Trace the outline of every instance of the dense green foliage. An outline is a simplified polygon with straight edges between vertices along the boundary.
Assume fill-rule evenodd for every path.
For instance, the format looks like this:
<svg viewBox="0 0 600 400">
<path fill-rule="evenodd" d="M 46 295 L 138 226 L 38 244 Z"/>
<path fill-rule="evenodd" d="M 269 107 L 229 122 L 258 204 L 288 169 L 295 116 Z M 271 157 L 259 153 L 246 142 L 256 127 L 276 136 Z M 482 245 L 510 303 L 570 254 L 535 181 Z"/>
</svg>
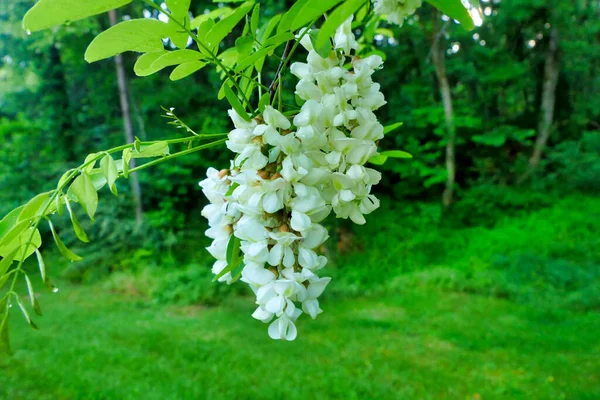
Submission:
<svg viewBox="0 0 600 400">
<path fill-rule="evenodd" d="M 332 259 L 329 272 L 334 278 L 331 288 L 324 296 L 331 299 L 364 295 L 378 295 L 395 292 L 414 287 L 436 289 L 493 296 L 545 309 L 563 309 L 575 311 L 600 311 L 600 255 L 597 251 L 600 241 L 595 232 L 600 231 L 600 219 L 589 217 L 600 215 L 600 200 L 590 197 L 569 197 L 537 212 L 525 207 L 513 217 L 501 217 L 492 228 L 483 226 L 459 228 L 455 226 L 435 226 L 434 204 L 388 204 L 380 211 L 378 220 L 353 232 L 342 226 L 337 226 L 337 249 L 332 246 L 324 250 Z M 165 257 L 162 264 L 149 267 L 128 267 L 113 275 L 105 284 L 107 289 L 115 292 L 136 294 L 160 303 L 202 304 L 213 305 L 236 293 L 250 293 L 236 286 L 226 288 L 210 284 L 210 256 L 198 255 L 186 261 Z M 144 264 L 133 254 L 134 264 Z M 423 230 L 424 224 L 432 227 Z M 182 263 L 186 268 L 178 268 Z"/>
</svg>

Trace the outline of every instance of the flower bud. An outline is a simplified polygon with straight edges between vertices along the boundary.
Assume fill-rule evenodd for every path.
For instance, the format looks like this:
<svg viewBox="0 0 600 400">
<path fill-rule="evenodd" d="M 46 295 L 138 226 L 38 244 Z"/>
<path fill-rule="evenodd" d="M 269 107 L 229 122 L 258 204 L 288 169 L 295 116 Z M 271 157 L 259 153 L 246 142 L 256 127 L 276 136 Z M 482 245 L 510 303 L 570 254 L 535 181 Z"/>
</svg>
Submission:
<svg viewBox="0 0 600 400">
<path fill-rule="evenodd" d="M 290 229 L 288 225 L 286 224 L 282 224 L 279 228 L 279 232 L 286 232 L 284 233 L 290 232 Z"/>
</svg>

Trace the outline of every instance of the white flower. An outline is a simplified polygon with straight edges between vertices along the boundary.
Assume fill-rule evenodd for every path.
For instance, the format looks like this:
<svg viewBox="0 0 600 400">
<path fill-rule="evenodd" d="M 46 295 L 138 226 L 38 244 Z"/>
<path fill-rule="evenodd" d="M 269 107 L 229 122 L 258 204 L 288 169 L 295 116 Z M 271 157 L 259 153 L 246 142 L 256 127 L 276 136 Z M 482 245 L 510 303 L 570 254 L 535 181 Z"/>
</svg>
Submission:
<svg viewBox="0 0 600 400">
<path fill-rule="evenodd" d="M 310 30 L 309 28 L 303 28 L 297 33 L 296 38 L 301 38 L 300 43 L 307 51 L 311 51 L 313 50 L 313 46 L 309 36 Z"/>
<path fill-rule="evenodd" d="M 243 242 L 240 247 L 244 255 L 244 260 L 247 264 L 247 262 L 263 263 L 267 262 L 269 254 L 268 245 L 268 240 L 260 240 L 262 241 L 250 242 Z"/>
<path fill-rule="evenodd" d="M 274 281 L 276 277 L 272 272 L 264 268 L 261 264 L 250 262 L 245 265 L 242 272 L 241 280 L 247 283 L 256 287 L 256 288 L 264 286 Z"/>
<path fill-rule="evenodd" d="M 252 317 L 263 322 L 263 323 L 267 323 L 271 321 L 274 315 L 274 314 L 265 310 L 263 306 L 259 306 L 254 312 L 252 315 Z"/>
<path fill-rule="evenodd" d="M 295 256 L 291 246 L 296 241 L 301 239 L 293 233 L 289 232 L 271 232 L 270 236 L 276 243 L 269 252 L 268 263 L 273 266 L 278 266 L 282 263 L 286 268 L 293 267 L 295 262 Z"/>
<path fill-rule="evenodd" d="M 379 85 L 373 82 L 373 73 L 382 66 L 381 56 L 353 57 L 351 70 L 346 70 L 346 56 L 359 47 L 352 30 L 350 17 L 336 31 L 334 42 L 336 50 L 324 58 L 314 51 L 309 35 L 304 35 L 301 43 L 308 51 L 306 63 L 295 62 L 289 69 L 297 77 L 296 94 L 305 102 L 292 120 L 270 105 L 266 106 L 261 116 L 247 122 L 231 109 L 229 113 L 235 127 L 229 134 L 227 142 L 228 149 L 237 154 L 228 170 L 209 169 L 205 180 L 199 183 L 210 204 L 203 208 L 202 215 L 207 218 L 210 226 L 205 234 L 214 240 L 207 249 L 216 260 L 212 272 L 219 275 L 227 266 L 227 250 L 234 234 L 239 241 L 244 265 L 240 278 L 255 292 L 257 308 L 251 316 L 265 323 L 271 322 L 267 332 L 272 339 L 294 340 L 297 335 L 295 321 L 303 310 L 313 318 L 322 312 L 318 300 L 331 278 L 319 278 L 315 273 L 326 265 L 327 259 L 318 252 L 329 236 L 326 228 L 320 224 L 333 210 L 338 218 L 349 218 L 358 225 L 366 222 L 364 216 L 379 207 L 379 200 L 370 191 L 381 179 L 380 173 L 363 165 L 377 152 L 376 142 L 383 137 L 383 128 L 373 112 L 386 103 Z M 388 10 L 388 20 L 411 10 L 411 4 L 421 3 L 414 0 L 375 0 L 377 10 Z M 220 277 L 220 281 L 231 282 L 233 278 L 231 272 Z"/>
<path fill-rule="evenodd" d="M 263 118 L 266 124 L 275 128 L 289 129 L 291 125 L 288 119 L 280 112 L 269 105 L 267 105 L 264 110 L 263 114 Z"/>
<path fill-rule="evenodd" d="M 346 55 L 349 55 L 352 49 L 357 50 L 358 48 L 358 43 L 356 42 L 354 34 L 352 33 L 351 24 L 354 16 L 352 14 L 336 31 L 334 38 L 335 48 L 338 49 L 343 50 Z"/>
<path fill-rule="evenodd" d="M 390 22 L 402 26 L 405 18 L 415 13 L 416 9 L 421 6 L 423 0 L 373 0 L 375 13 L 379 15 L 385 15 L 389 23 Z"/>
<path fill-rule="evenodd" d="M 299 292 L 306 290 L 300 283 L 292 279 L 279 279 L 274 282 L 273 290 L 275 291 L 276 295 L 271 297 L 265 305 L 266 310 L 278 316 L 279 316 L 285 311 L 296 308 L 291 298 Z"/>
<path fill-rule="evenodd" d="M 302 311 L 298 309 L 294 309 L 290 311 L 291 315 L 287 312 L 271 323 L 268 329 L 268 333 L 271 338 L 277 340 L 282 340 L 293 341 L 297 336 L 297 329 L 294 322 L 302 312 Z"/>
<path fill-rule="evenodd" d="M 218 275 L 219 274 L 226 268 L 227 264 L 228 263 L 224 260 L 217 260 L 213 265 L 212 270 L 211 270 L 214 275 Z M 222 276 L 217 280 L 220 282 L 225 282 L 229 284 L 231 283 L 233 277 L 232 276 L 231 272 L 228 272 Z"/>
<path fill-rule="evenodd" d="M 268 163 L 268 158 L 263 154 L 260 146 L 256 145 L 247 145 L 238 156 L 235 161 L 235 166 L 241 167 L 242 171 L 247 170 L 252 170 L 256 171 L 261 169 L 265 167 Z"/>
<path fill-rule="evenodd" d="M 253 217 L 247 216 L 243 216 L 237 223 L 235 226 L 235 236 L 242 240 L 253 242 L 261 241 L 266 239 L 269 237 L 269 233 L 265 227 L 260 221 Z"/>
<path fill-rule="evenodd" d="M 207 249 L 214 258 L 218 260 L 226 260 L 226 255 L 227 245 L 229 241 L 229 238 L 221 238 L 214 240 L 211 244 Z"/>
<path fill-rule="evenodd" d="M 329 277 L 319 278 L 315 276 L 314 278 L 310 280 L 306 291 L 303 296 L 297 299 L 302 302 L 302 310 L 309 315 L 314 319 L 323 311 L 319 308 L 319 303 L 317 299 L 323 292 L 325 288 L 329 283 L 332 279 Z"/>
</svg>

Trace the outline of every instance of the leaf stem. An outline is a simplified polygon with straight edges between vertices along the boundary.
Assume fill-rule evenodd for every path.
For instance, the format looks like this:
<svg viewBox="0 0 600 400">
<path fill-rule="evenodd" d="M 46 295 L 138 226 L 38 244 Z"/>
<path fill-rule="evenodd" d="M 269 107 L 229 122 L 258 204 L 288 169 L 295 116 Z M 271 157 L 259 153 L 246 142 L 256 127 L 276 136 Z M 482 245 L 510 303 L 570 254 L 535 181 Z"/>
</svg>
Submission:
<svg viewBox="0 0 600 400">
<path fill-rule="evenodd" d="M 225 143 L 227 139 L 223 139 L 216 141 L 212 142 L 189 149 L 168 155 L 136 167 L 129 170 L 129 173 L 136 172 L 155 165 L 159 164 L 168 160 L 186 155 L 205 149 L 219 145 Z"/>
</svg>

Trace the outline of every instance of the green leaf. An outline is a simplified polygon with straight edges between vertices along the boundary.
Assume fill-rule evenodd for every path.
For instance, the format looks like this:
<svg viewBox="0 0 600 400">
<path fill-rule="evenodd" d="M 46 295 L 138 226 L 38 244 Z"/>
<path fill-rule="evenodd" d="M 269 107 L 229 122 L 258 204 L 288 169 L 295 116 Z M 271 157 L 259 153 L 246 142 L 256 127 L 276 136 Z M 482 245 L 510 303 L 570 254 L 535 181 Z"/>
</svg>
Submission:
<svg viewBox="0 0 600 400">
<path fill-rule="evenodd" d="M 11 275 L 7 274 L 5 275 L 0 275 L 0 288 L 2 288 L 7 281 Z"/>
<path fill-rule="evenodd" d="M 275 49 L 276 46 L 272 46 L 268 47 L 265 47 L 242 60 L 235 68 L 235 72 L 238 73 L 244 70 L 258 61 L 267 57 L 268 53 Z"/>
<path fill-rule="evenodd" d="M 129 166 L 131 158 L 131 154 L 132 152 L 131 148 L 127 148 L 123 150 L 122 160 L 123 174 L 124 177 L 127 178 L 129 174 Z"/>
<path fill-rule="evenodd" d="M 233 235 L 232 235 L 229 240 L 227 248 L 226 253 L 227 266 L 218 274 L 213 278 L 213 282 L 217 280 L 240 265 L 242 261 L 242 257 L 240 257 L 240 247 L 241 243 L 240 239 Z"/>
<path fill-rule="evenodd" d="M 70 205 L 68 198 L 65 198 L 66 202 L 66 206 L 68 210 L 73 228 L 75 233 L 79 240 L 83 242 L 88 243 L 89 239 L 87 235 L 81 226 L 77 218 Z"/>
<path fill-rule="evenodd" d="M 368 162 L 375 165 L 384 165 L 388 158 L 387 156 L 384 156 L 380 154 L 376 154 L 369 159 Z"/>
<path fill-rule="evenodd" d="M 239 256 L 240 247 L 241 245 L 241 241 L 236 236 L 232 235 L 230 238 L 226 251 L 226 260 L 228 264 L 230 264 L 236 261 Z"/>
<path fill-rule="evenodd" d="M 471 138 L 474 142 L 494 147 L 500 147 L 504 145 L 508 137 L 497 134 L 491 134 L 477 135 L 473 135 Z"/>
<path fill-rule="evenodd" d="M 35 251 L 37 257 L 40 274 L 42 280 L 46 286 L 49 286 L 49 283 L 47 279 L 46 268 L 41 252 L 38 250 Z"/>
<path fill-rule="evenodd" d="M 325 44 L 330 43 L 330 38 L 334 36 L 337 29 L 339 27 L 351 16 L 365 4 L 365 0 L 350 0 L 346 1 L 329 14 L 326 20 L 322 25 L 315 44 L 315 48 L 322 48 Z"/>
<path fill-rule="evenodd" d="M 39 230 L 32 227 L 30 227 L 23 231 L 11 241 L 3 240 L 2 245 L 0 248 L 0 257 L 9 257 L 12 252 L 16 250 L 16 255 L 12 258 L 17 259 L 27 259 L 34 251 L 40 247 L 42 242 Z"/>
<path fill-rule="evenodd" d="M 263 113 L 266 106 L 269 105 L 270 105 L 270 94 L 268 93 L 264 93 L 259 100 L 258 108 L 261 114 L 262 113 Z"/>
<path fill-rule="evenodd" d="M 83 258 L 74 253 L 66 247 L 56 232 L 52 222 L 48 220 L 49 225 L 55 242 L 61 254 L 66 258 L 72 261 L 81 261 Z"/>
<path fill-rule="evenodd" d="M 405 159 L 408 158 L 412 158 L 412 155 L 406 152 L 398 150 L 392 150 L 388 151 L 385 151 L 379 154 L 391 158 L 401 158 Z"/>
<path fill-rule="evenodd" d="M 190 7 L 191 1 L 192 0 L 166 0 L 166 4 L 168 8 L 174 16 L 184 16 L 188 14 L 188 11 Z"/>
<path fill-rule="evenodd" d="M 0 262 L 0 276 L 2 276 L 7 273 L 10 267 L 14 261 L 16 257 L 18 249 L 14 249 L 11 253 L 4 256 Z"/>
<path fill-rule="evenodd" d="M 263 43 L 263 47 L 276 46 L 288 41 L 291 40 L 295 39 L 295 35 L 289 32 L 285 32 L 285 33 L 278 34 L 269 38 Z"/>
<path fill-rule="evenodd" d="M 131 154 L 132 158 L 149 158 L 156 157 L 165 156 L 169 154 L 169 143 L 162 141 L 161 142 L 157 142 L 150 145 L 142 145 L 139 152 L 132 152 Z"/>
<path fill-rule="evenodd" d="M 186 48 L 190 38 L 188 31 L 190 24 L 190 19 L 189 14 L 185 13 L 187 14 L 178 16 L 175 15 L 171 16 L 175 19 L 169 19 L 167 23 L 171 31 L 169 34 L 169 37 L 172 42 L 177 48 L 184 49 Z"/>
<path fill-rule="evenodd" d="M 385 126 L 384 129 L 383 133 L 384 135 L 389 133 L 397 129 L 403 125 L 403 122 L 398 122 L 393 124 Z"/>
<path fill-rule="evenodd" d="M 85 167 L 84 167 L 83 171 L 87 172 L 91 171 L 94 167 L 96 163 L 97 159 L 97 155 L 96 153 L 92 153 L 87 155 L 84 161 L 84 163 Z"/>
<path fill-rule="evenodd" d="M 239 100 L 227 82 L 226 82 L 223 88 L 225 96 L 230 104 L 233 108 L 240 116 L 242 118 L 247 121 L 251 120 L 250 116 L 249 116 Z"/>
<path fill-rule="evenodd" d="M 234 10 L 229 7 L 222 7 L 211 11 L 211 12 L 199 15 L 191 22 L 190 29 L 196 29 L 200 27 L 200 25 L 209 19 L 214 19 L 223 18 L 231 14 Z M 205 37 L 206 31 L 205 35 L 200 37 Z M 213 22 L 214 25 L 214 20 Z"/>
<path fill-rule="evenodd" d="M 20 297 L 17 295 L 15 295 L 18 304 L 20 309 L 21 309 L 22 313 L 28 324 L 34 328 L 35 330 L 39 329 L 30 316 L 30 315 L 25 305 L 22 301 Z"/>
<path fill-rule="evenodd" d="M 456 20 L 467 30 L 471 30 L 475 28 L 474 23 L 468 11 L 462 4 L 461 0 L 427 0 L 430 4 L 436 8 L 441 12 L 447 15 L 451 18 Z"/>
<path fill-rule="evenodd" d="M 252 8 L 254 4 L 254 1 L 247 1 L 238 7 L 232 14 L 221 20 L 210 29 L 206 35 L 205 40 L 210 48 L 216 48 L 219 44 L 245 16 Z"/>
<path fill-rule="evenodd" d="M 291 8 L 281 17 L 277 31 L 277 33 L 287 31 L 291 29 L 292 24 L 305 5 L 312 0 L 299 0 L 294 2 Z"/>
<path fill-rule="evenodd" d="M 166 50 L 158 50 L 160 51 L 151 52 L 143 54 L 138 58 L 134 66 L 134 71 L 136 75 L 142 77 L 151 75 L 160 70 L 162 68 L 153 68 L 152 65 L 158 58 L 168 53 Z"/>
<path fill-rule="evenodd" d="M 107 184 L 107 180 L 104 174 L 100 168 L 95 168 L 97 169 L 94 169 L 88 174 L 96 191 L 98 192 Z"/>
<path fill-rule="evenodd" d="M 251 32 L 251 36 L 253 37 L 257 34 L 258 26 L 260 18 L 260 4 L 256 4 L 252 13 L 250 27 Z"/>
<path fill-rule="evenodd" d="M 72 178 L 72 173 L 76 170 L 74 169 L 70 169 L 63 174 L 59 180 L 57 185 L 57 189 L 62 190 L 62 189 L 69 179 Z"/>
<path fill-rule="evenodd" d="M 23 20 L 23 28 L 30 32 L 38 31 L 82 19 L 114 9 L 130 3 L 133 0 L 96 0 L 92 1 L 74 0 L 40 0 L 27 12 Z"/>
<path fill-rule="evenodd" d="M 32 284 L 28 275 L 26 274 L 25 273 L 25 278 L 29 296 L 31 305 L 34 311 L 37 315 L 41 316 L 42 314 L 41 308 L 35 296 L 35 292 L 34 292 Z"/>
<path fill-rule="evenodd" d="M 10 309 L 8 305 L 8 295 L 5 295 L 0 301 L 0 352 L 5 354 L 12 355 L 12 352 L 10 347 L 9 330 L 9 313 Z"/>
<path fill-rule="evenodd" d="M 0 222 L 0 244 L 4 236 L 14 227 L 18 220 L 19 215 L 25 206 L 23 205 L 9 212 Z"/>
<path fill-rule="evenodd" d="M 237 51 L 237 61 L 238 63 L 250 55 L 252 51 L 253 47 L 254 39 L 250 36 L 243 36 L 238 38 L 235 42 L 235 46 Z"/>
<path fill-rule="evenodd" d="M 300 28 L 319 17 L 323 15 L 338 4 L 342 0 L 309 0 L 302 8 L 298 13 L 292 23 L 290 27 L 293 32 Z"/>
<path fill-rule="evenodd" d="M 20 221 L 12 226 L 0 239 L 0 248 L 6 246 L 12 242 L 24 232 L 24 231 L 31 226 L 31 221 L 27 220 L 23 220 L 25 221 Z"/>
<path fill-rule="evenodd" d="M 201 53 L 193 50 L 175 50 L 167 53 L 159 57 L 152 63 L 151 68 L 157 70 L 170 66 L 177 65 L 202 59 L 205 56 Z"/>
<path fill-rule="evenodd" d="M 175 68 L 170 75 L 170 80 L 175 81 L 182 79 L 198 71 L 208 64 L 204 62 L 200 61 L 194 61 L 186 63 L 180 65 Z"/>
<path fill-rule="evenodd" d="M 333 49 L 330 40 L 325 41 L 321 46 L 317 46 L 316 42 L 318 37 L 320 34 L 320 29 L 312 29 L 308 34 L 310 40 L 316 52 L 323 58 L 327 58 Z"/>
<path fill-rule="evenodd" d="M 275 28 L 281 19 L 282 15 L 283 14 L 278 14 L 271 18 L 268 23 L 263 25 L 263 27 L 259 29 L 259 33 L 257 35 L 259 42 L 263 42 L 270 37 Z"/>
<path fill-rule="evenodd" d="M 20 221 L 27 220 L 31 220 L 38 217 L 41 217 L 47 206 L 50 199 L 50 192 L 46 192 L 36 196 L 26 204 L 19 215 L 18 220 Z"/>
<path fill-rule="evenodd" d="M 86 51 L 85 56 L 86 61 L 90 63 L 117 55 L 127 51 L 146 52 L 156 52 L 164 49 L 162 39 L 167 37 L 172 33 L 172 29 L 167 24 L 157 20 L 144 18 L 142 19 L 134 19 L 122 22 L 101 33 L 91 42 Z"/>
<path fill-rule="evenodd" d="M 101 159 L 100 163 L 100 167 L 107 181 L 108 186 L 110 190 L 115 196 L 119 194 L 115 183 L 119 176 L 117 166 L 114 160 L 111 155 L 107 155 Z"/>
<path fill-rule="evenodd" d="M 230 187 L 225 195 L 225 197 L 227 197 L 231 196 L 236 188 L 240 186 L 237 182 L 234 182 Z"/>
<path fill-rule="evenodd" d="M 62 216 L 64 209 L 64 201 L 62 193 L 58 193 L 55 197 L 55 206 L 54 206 L 58 214 L 58 215 Z"/>
<path fill-rule="evenodd" d="M 98 194 L 88 174 L 82 173 L 72 183 L 68 190 L 68 194 L 78 201 L 90 218 L 93 220 L 98 204 Z"/>
<path fill-rule="evenodd" d="M 375 33 L 383 35 L 389 38 L 393 38 L 395 37 L 394 33 L 391 29 L 385 28 L 377 28 L 375 31 Z"/>
</svg>

